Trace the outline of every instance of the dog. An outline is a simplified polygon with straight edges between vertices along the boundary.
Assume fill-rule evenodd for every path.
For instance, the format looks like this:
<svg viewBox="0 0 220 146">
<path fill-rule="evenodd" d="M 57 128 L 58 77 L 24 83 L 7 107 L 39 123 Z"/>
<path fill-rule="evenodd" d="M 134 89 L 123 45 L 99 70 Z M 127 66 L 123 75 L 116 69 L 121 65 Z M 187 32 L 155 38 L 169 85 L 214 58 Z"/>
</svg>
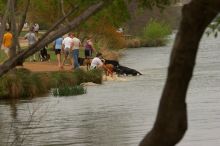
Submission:
<svg viewBox="0 0 220 146">
<path fill-rule="evenodd" d="M 83 64 L 85 59 L 85 58 L 78 57 L 78 62 L 80 66 L 85 65 Z"/>
<path fill-rule="evenodd" d="M 41 62 L 46 61 L 50 61 L 50 54 L 47 53 L 46 45 L 45 47 L 41 49 L 39 55 L 39 59 Z"/>
<path fill-rule="evenodd" d="M 89 70 L 91 65 L 92 58 L 84 58 L 78 57 L 78 62 L 80 66 L 86 66 L 87 70 Z"/>
<path fill-rule="evenodd" d="M 91 62 L 92 62 L 92 58 L 85 58 L 83 62 L 83 65 L 85 65 L 87 69 L 87 71 L 90 70 Z"/>
<path fill-rule="evenodd" d="M 110 76 L 109 75 L 112 77 L 113 77 L 113 73 L 114 67 L 112 64 L 103 64 L 103 66 L 106 76 Z"/>
<path fill-rule="evenodd" d="M 111 64 L 115 67 L 119 66 L 119 62 L 115 60 L 111 60 L 103 59 L 101 60 L 105 63 L 103 64 Z"/>
<path fill-rule="evenodd" d="M 116 69 L 115 68 L 117 74 L 120 75 L 127 75 L 125 76 L 132 75 L 132 76 L 143 75 L 141 73 L 134 69 L 133 69 L 123 66 L 119 65 L 121 66 L 117 66 Z"/>
</svg>

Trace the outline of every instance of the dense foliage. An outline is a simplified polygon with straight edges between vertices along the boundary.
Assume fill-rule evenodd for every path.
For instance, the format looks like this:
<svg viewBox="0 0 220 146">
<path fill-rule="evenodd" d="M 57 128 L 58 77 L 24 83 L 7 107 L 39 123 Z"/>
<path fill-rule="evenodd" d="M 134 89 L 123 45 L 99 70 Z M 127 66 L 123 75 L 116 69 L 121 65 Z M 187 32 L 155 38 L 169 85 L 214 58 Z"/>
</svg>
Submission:
<svg viewBox="0 0 220 146">
<path fill-rule="evenodd" d="M 82 83 L 87 82 L 91 82 L 99 84 L 103 83 L 102 82 L 102 71 L 100 70 L 92 70 L 87 72 L 82 70 L 78 70 L 73 72 L 62 72 L 40 73 L 33 73 L 26 69 L 15 69 L 6 74 L 0 78 L 0 98 L 19 98 L 32 97 L 39 96 L 44 94 L 48 94 L 48 92 L 52 89 L 58 89 L 53 91 L 58 94 L 53 94 L 55 95 L 59 94 L 66 95 L 74 95 L 79 94 L 86 93 L 85 89 L 78 86 Z"/>
<path fill-rule="evenodd" d="M 151 19 L 153 20 L 150 20 L 148 24 L 145 27 L 143 33 L 143 38 L 146 42 L 145 43 L 146 45 L 144 46 L 160 46 L 165 44 L 166 42 L 166 37 L 172 32 L 171 27 L 167 24 L 163 22 L 160 22 L 156 20 Z"/>
</svg>

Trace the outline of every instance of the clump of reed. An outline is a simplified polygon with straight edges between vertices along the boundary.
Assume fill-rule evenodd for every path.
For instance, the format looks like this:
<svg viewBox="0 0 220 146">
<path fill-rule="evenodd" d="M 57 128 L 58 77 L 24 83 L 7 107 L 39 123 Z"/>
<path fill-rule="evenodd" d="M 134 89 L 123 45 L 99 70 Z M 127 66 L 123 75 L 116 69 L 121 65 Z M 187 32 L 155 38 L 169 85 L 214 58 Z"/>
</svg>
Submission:
<svg viewBox="0 0 220 146">
<path fill-rule="evenodd" d="M 25 69 L 21 68 L 23 69 L 14 69 L 2 77 L 1 76 L 0 85 L 0 97 L 9 97 L 13 98 L 26 97 L 32 97 L 36 95 L 39 95 L 47 93 L 49 88 L 49 85 L 41 80 L 41 74 L 31 73 L 29 70 Z"/>
<path fill-rule="evenodd" d="M 87 92 L 85 88 L 83 86 L 77 85 L 75 86 L 71 86 L 73 87 L 67 86 L 59 87 L 52 90 L 53 95 L 56 96 L 67 96 L 78 95 L 85 94 Z"/>
<path fill-rule="evenodd" d="M 57 72 L 37 73 L 33 73 L 26 69 L 21 68 L 19 69 L 14 69 L 3 76 L 1 77 L 0 82 L 0 97 L 3 98 L 18 98 L 33 97 L 48 94 L 51 89 L 58 89 L 60 95 L 64 95 L 66 92 L 66 96 L 78 94 L 86 93 L 86 91 L 81 89 L 81 87 L 77 87 L 82 83 L 87 82 L 93 82 L 99 84 L 103 83 L 102 82 L 102 72 L 99 70 L 92 70 L 87 72 L 83 70 L 76 70 L 72 72 Z"/>
</svg>

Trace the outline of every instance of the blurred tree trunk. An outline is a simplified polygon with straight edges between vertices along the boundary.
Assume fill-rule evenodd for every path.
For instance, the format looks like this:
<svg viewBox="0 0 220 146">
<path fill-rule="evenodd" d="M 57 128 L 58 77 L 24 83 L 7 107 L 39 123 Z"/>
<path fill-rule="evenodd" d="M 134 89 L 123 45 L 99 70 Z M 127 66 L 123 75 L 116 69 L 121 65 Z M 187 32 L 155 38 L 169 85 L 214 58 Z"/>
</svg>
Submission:
<svg viewBox="0 0 220 146">
<path fill-rule="evenodd" d="M 1 38 L 3 38 L 6 26 L 7 20 L 8 15 L 9 15 L 10 1 L 7 1 L 7 2 L 4 14 L 1 22 L 0 33 L 0 47 L 1 47 L 3 39 Z"/>
<path fill-rule="evenodd" d="M 187 89 L 192 76 L 199 44 L 201 38 L 207 25 L 213 20 L 220 10 L 220 0 L 192 0 L 189 4 L 185 5 L 182 10 L 182 19 L 179 30 L 177 34 L 170 59 L 170 62 L 168 70 L 168 75 L 161 99 L 156 120 L 152 129 L 145 137 L 140 144 L 140 146 L 175 146 L 183 137 L 187 129 L 187 110 L 186 99 Z"/>
</svg>

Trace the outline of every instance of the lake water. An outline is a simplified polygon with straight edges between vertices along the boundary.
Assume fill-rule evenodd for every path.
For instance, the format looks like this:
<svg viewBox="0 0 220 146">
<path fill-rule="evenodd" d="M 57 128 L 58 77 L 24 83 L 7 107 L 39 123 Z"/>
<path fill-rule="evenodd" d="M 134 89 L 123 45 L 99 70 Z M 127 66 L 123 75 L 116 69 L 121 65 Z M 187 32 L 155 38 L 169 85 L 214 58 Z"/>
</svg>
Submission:
<svg viewBox="0 0 220 146">
<path fill-rule="evenodd" d="M 146 133 L 150 130 L 154 122 L 160 97 L 165 81 L 171 48 L 172 41 L 169 45 L 164 47 L 129 49 L 125 51 L 125 56 L 121 58 L 120 64 L 139 70 L 144 75 L 134 77 L 130 76 L 116 81 L 111 81 L 105 82 L 101 85 L 87 87 L 87 94 L 78 96 L 66 97 L 52 97 L 54 96 L 36 98 L 32 100 L 10 101 L 0 101 L 0 146 L 6 145 L 43 146 L 124 146 L 137 146 Z M 177 146 L 219 146 L 220 144 L 220 86 L 220 38 L 204 37 L 201 43 L 193 78 L 191 82 L 187 96 L 188 110 L 189 127 L 183 139 Z"/>
</svg>

